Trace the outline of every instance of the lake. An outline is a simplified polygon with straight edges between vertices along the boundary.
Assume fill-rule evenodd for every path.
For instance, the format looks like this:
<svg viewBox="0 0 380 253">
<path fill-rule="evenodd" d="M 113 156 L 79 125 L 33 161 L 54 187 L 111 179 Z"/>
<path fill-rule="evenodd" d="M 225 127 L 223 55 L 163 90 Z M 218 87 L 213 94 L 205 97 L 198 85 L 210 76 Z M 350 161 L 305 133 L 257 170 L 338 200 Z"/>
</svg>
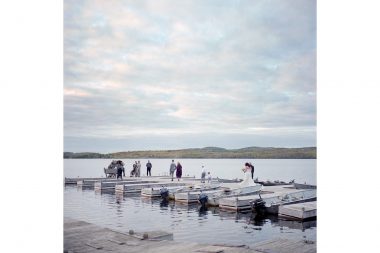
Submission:
<svg viewBox="0 0 380 253">
<path fill-rule="evenodd" d="M 189 205 L 179 204 L 173 201 L 166 203 L 158 199 L 141 198 L 139 194 L 121 196 L 113 194 L 103 194 L 97 193 L 93 190 L 83 190 L 74 186 L 65 186 L 64 191 L 64 216 L 88 222 L 122 232 L 127 232 L 131 229 L 139 232 L 161 230 L 173 233 L 173 239 L 177 241 L 186 241 L 211 244 L 224 243 L 235 245 L 243 244 L 251 246 L 257 242 L 277 237 L 316 241 L 317 226 L 316 221 L 299 222 L 280 219 L 275 216 L 259 217 L 251 212 L 229 212 L 214 208 L 202 208 L 198 205 Z M 287 181 L 294 179 L 299 182 L 316 183 L 316 160 L 271 160 L 251 160 L 255 167 L 255 176 L 260 179 L 281 180 Z M 200 177 L 202 163 L 204 164 L 213 175 L 228 179 L 237 178 L 242 178 L 241 168 L 246 160 L 240 159 L 179 159 L 183 166 L 185 175 Z M 107 166 L 111 160 L 105 159 L 66 159 L 64 163 L 64 177 L 97 177 L 102 176 L 103 168 Z M 152 175 L 162 175 L 168 173 L 170 159 L 150 159 L 153 164 Z M 133 160 L 123 159 L 126 164 L 127 172 L 131 170 Z M 143 163 L 142 172 L 146 173 L 145 166 L 147 159 L 139 159 Z"/>
<path fill-rule="evenodd" d="M 183 168 L 183 175 L 200 177 L 202 171 L 201 167 L 203 164 L 213 177 L 229 179 L 242 178 L 243 174 L 241 170 L 244 166 L 245 162 L 251 162 L 255 168 L 255 172 L 254 177 L 260 180 L 281 180 L 287 182 L 294 179 L 297 183 L 303 183 L 316 184 L 316 159 L 253 159 L 255 160 L 242 159 L 175 159 L 175 162 L 180 161 Z M 104 177 L 103 168 L 108 166 L 112 159 L 64 159 L 64 177 Z M 172 159 L 149 159 L 153 165 L 152 175 L 167 175 L 169 172 L 169 166 Z M 132 170 L 132 165 L 135 160 L 129 159 L 120 159 L 125 163 L 126 175 Z M 146 175 L 146 167 L 147 159 L 139 159 L 142 164 L 141 175 Z"/>
</svg>

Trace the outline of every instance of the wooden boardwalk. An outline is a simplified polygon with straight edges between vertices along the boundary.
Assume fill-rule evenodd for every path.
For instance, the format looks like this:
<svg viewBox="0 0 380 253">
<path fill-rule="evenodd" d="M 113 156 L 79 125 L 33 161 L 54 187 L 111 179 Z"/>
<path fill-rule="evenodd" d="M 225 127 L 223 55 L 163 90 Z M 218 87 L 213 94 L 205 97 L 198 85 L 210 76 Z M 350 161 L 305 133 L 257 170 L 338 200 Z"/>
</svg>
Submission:
<svg viewBox="0 0 380 253">
<path fill-rule="evenodd" d="M 159 252 L 173 253 L 180 252 L 201 252 L 250 253 L 257 253 L 259 252 L 241 245 L 237 247 L 224 245 L 210 245 L 194 243 L 190 243 L 176 242 L 169 239 L 172 235 L 161 231 L 149 232 L 146 233 L 148 238 L 144 240 L 144 233 L 136 233 L 132 235 L 125 233 L 116 232 L 109 229 L 100 227 L 86 222 L 65 218 L 64 229 L 64 252 L 79 252 L 122 252 L 139 253 L 144 252 L 148 253 Z"/>
<path fill-rule="evenodd" d="M 244 245 L 211 245 L 188 242 L 177 242 L 172 240 L 172 235 L 162 231 L 158 231 L 139 233 L 121 233 L 89 223 L 72 219 L 65 218 L 64 227 L 64 252 L 79 252 L 122 252 L 139 253 L 144 252 L 148 253 L 163 252 L 170 253 L 185 252 L 231 253 L 295 253 L 311 253 L 316 252 L 316 247 L 315 243 L 302 240 L 296 241 L 285 239 L 275 239 L 259 243 L 252 248 Z"/>
<path fill-rule="evenodd" d="M 276 238 L 271 240 L 270 240 L 259 243 L 255 245 L 254 249 L 259 252 L 266 253 L 315 253 L 316 251 L 316 243 L 312 241 L 302 240 L 295 241 L 293 240 L 282 238 Z"/>
</svg>

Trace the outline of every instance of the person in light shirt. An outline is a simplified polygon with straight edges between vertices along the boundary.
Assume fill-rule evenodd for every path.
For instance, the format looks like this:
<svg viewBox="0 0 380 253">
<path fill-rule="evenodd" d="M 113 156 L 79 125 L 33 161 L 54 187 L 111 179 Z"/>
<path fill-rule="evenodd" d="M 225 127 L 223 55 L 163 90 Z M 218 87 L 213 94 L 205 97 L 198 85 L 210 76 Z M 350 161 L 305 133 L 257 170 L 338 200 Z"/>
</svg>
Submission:
<svg viewBox="0 0 380 253">
<path fill-rule="evenodd" d="M 206 174 L 206 170 L 202 164 L 201 182 L 201 183 L 205 183 Z"/>
</svg>

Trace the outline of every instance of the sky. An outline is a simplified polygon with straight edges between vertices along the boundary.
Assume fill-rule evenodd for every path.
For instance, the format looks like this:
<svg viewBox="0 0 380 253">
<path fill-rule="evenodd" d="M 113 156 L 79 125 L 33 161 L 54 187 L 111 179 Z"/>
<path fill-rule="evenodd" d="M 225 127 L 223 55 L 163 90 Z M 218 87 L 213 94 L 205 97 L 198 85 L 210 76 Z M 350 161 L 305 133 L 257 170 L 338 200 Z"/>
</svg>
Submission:
<svg viewBox="0 0 380 253">
<path fill-rule="evenodd" d="M 150 150 L 192 148 L 212 146 L 228 148 L 240 148 L 252 146 L 273 147 L 297 147 L 316 146 L 316 2 L 312 0 L 280 0 L 232 1 L 194 0 L 190 1 L 158 0 L 152 1 L 100 0 L 64 0 L 64 150 L 74 152 L 112 152 L 134 150 Z"/>
</svg>

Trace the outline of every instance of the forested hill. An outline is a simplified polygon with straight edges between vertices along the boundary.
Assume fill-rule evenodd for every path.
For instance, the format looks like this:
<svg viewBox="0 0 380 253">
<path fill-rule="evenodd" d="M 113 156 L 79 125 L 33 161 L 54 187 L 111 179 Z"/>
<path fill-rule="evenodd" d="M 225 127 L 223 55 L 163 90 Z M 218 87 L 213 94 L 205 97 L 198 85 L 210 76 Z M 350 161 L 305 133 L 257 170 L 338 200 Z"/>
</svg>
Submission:
<svg viewBox="0 0 380 253">
<path fill-rule="evenodd" d="M 120 152 L 104 154 L 87 152 L 76 153 L 70 152 L 64 152 L 64 158 L 70 159 L 71 158 L 109 158 L 113 159 L 142 158 L 196 158 L 229 158 L 272 159 L 316 159 L 316 147 L 288 148 L 258 147 L 250 147 L 238 149 L 227 149 L 215 147 L 206 147 L 204 148 L 196 148 L 175 150 L 135 151 Z"/>
</svg>

